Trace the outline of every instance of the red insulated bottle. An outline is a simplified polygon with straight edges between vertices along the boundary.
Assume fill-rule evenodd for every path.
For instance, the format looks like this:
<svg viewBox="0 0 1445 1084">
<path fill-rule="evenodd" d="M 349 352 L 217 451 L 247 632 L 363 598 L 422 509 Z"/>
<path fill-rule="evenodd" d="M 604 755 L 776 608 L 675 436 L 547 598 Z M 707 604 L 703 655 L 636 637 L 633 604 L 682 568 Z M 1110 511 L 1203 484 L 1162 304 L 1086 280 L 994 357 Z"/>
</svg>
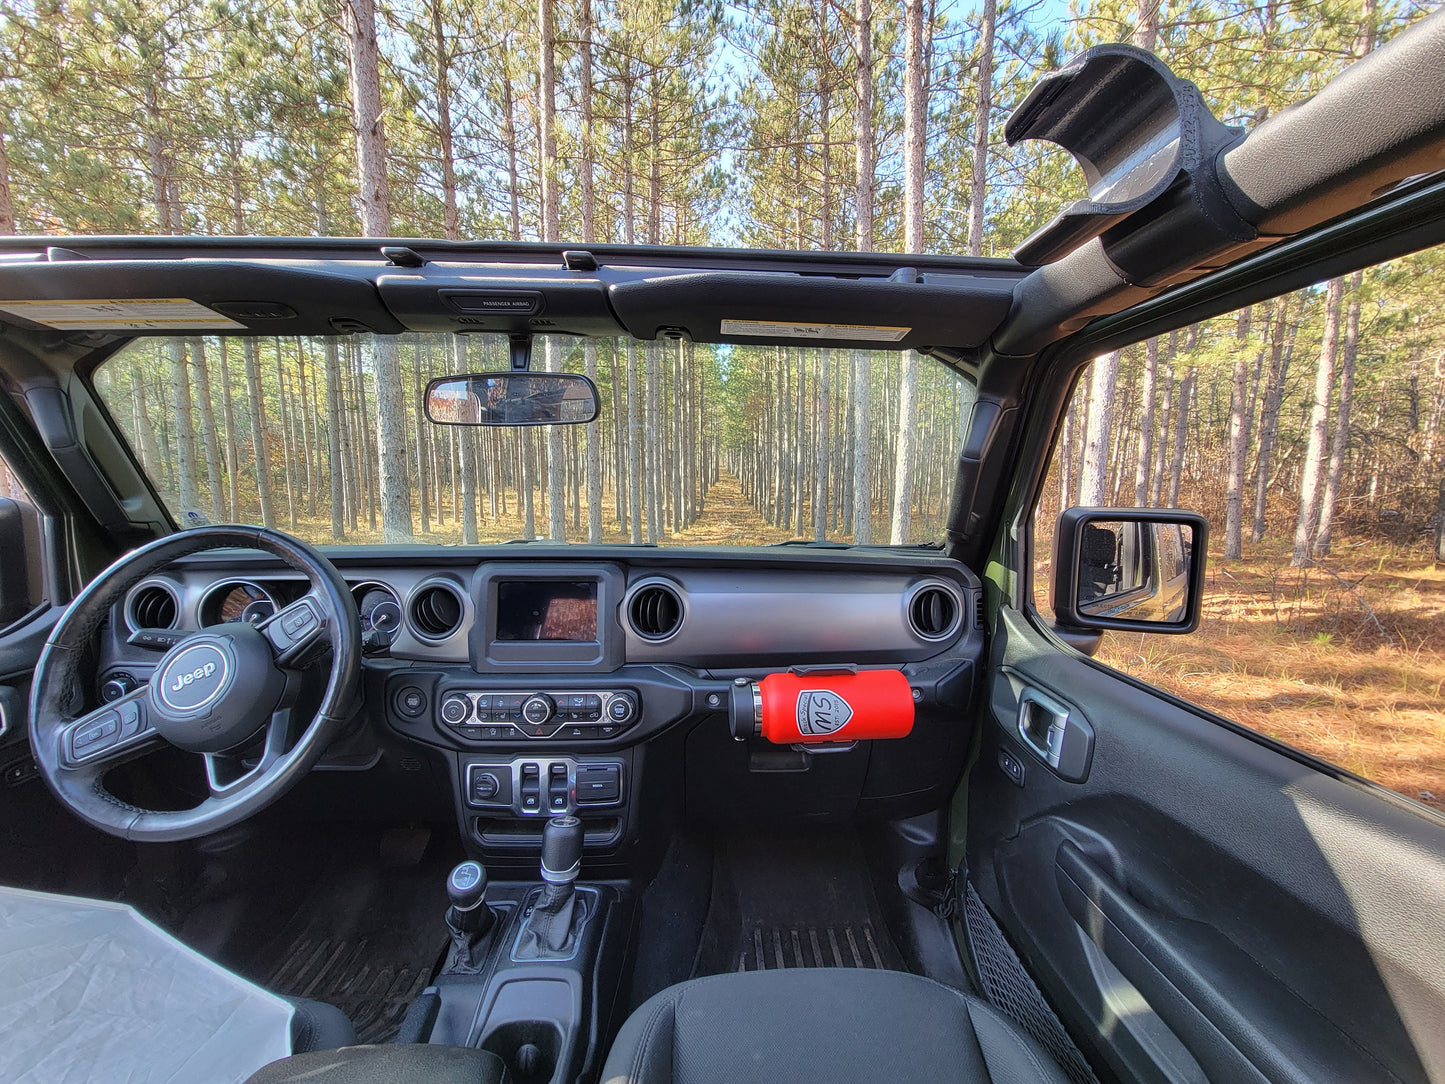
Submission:
<svg viewBox="0 0 1445 1084">
<path fill-rule="evenodd" d="M 814 743 L 899 738 L 910 734 L 914 719 L 914 703 L 911 687 L 901 670 L 865 670 L 857 673 L 774 673 L 757 682 L 734 685 L 731 708 L 733 734 L 740 738 L 759 736 L 775 744 Z"/>
</svg>

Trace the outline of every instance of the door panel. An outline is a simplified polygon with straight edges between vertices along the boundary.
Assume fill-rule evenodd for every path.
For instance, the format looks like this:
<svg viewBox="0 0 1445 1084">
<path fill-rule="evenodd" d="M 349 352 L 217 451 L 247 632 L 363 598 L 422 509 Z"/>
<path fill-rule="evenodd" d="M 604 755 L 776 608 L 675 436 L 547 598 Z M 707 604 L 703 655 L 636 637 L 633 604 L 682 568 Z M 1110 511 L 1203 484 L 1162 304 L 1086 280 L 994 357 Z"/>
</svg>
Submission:
<svg viewBox="0 0 1445 1084">
<path fill-rule="evenodd" d="M 969 784 L 969 867 L 975 885 L 1096 1065 L 1130 1081 L 1195 1079 L 1297 1081 L 1445 1080 L 1445 819 L 1350 779 L 1336 777 L 1139 687 L 1102 666 L 1058 649 L 1015 610 L 1004 607 L 992 643 L 988 726 Z M 1094 736 L 1084 781 L 1066 782 L 1018 735 L 1020 697 L 1030 688 L 1083 717 Z"/>
</svg>

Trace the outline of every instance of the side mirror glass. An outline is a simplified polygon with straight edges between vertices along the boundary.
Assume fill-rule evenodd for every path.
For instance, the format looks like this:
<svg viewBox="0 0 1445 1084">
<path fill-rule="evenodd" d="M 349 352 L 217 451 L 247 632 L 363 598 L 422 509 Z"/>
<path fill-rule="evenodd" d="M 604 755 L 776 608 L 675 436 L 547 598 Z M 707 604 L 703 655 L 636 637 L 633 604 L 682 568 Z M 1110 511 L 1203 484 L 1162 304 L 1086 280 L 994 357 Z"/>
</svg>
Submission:
<svg viewBox="0 0 1445 1084">
<path fill-rule="evenodd" d="M 1199 622 L 1208 526 L 1204 517 L 1171 509 L 1070 508 L 1061 515 L 1055 542 L 1054 567 L 1054 611 L 1059 624 L 1084 629 L 1108 629 L 1178 634 L 1195 631 Z"/>
<path fill-rule="evenodd" d="M 498 426 L 523 426 L 561 424 L 581 424 L 593 421 L 598 415 L 598 392 L 592 381 L 579 374 L 500 372 L 438 378 L 427 385 L 425 404 L 426 415 L 434 423 L 458 425 Z"/>
</svg>

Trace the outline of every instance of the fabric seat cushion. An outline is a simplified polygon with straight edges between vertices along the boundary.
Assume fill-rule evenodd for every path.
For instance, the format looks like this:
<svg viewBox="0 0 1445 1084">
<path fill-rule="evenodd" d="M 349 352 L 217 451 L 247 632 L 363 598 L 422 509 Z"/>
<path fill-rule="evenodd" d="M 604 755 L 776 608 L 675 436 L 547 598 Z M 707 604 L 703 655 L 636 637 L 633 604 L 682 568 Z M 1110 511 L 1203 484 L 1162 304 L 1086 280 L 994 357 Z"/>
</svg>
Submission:
<svg viewBox="0 0 1445 1084">
<path fill-rule="evenodd" d="M 252 1075 L 245 1084 L 397 1084 L 414 1081 L 429 1084 L 507 1084 L 509 1078 L 503 1061 L 491 1052 L 468 1048 L 419 1044 L 359 1046 L 294 1055 L 268 1064 Z"/>
<path fill-rule="evenodd" d="M 764 1084 L 778 1081 L 874 1084 L 879 1081 L 985 1082 L 1000 1084 L 1066 1084 L 1066 1078 L 1043 1050 L 1008 1019 L 980 1001 L 934 981 L 901 972 L 846 969 L 797 969 L 741 973 L 692 980 L 666 989 L 638 1008 L 624 1025 L 612 1047 L 601 1078 L 608 1084 Z"/>
</svg>

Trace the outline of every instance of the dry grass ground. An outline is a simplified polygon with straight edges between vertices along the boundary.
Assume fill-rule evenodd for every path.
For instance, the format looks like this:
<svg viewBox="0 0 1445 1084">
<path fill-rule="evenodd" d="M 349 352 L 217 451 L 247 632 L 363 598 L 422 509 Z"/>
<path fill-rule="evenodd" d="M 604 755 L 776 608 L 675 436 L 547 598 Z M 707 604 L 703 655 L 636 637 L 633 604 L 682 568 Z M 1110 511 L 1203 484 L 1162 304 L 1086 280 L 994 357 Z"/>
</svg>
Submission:
<svg viewBox="0 0 1445 1084">
<path fill-rule="evenodd" d="M 1100 660 L 1267 735 L 1445 811 L 1445 571 L 1419 553 L 1348 541 L 1314 568 L 1290 570 L 1285 552 L 1268 553 L 1228 564 L 1212 556 L 1203 623 L 1198 633 L 1183 637 L 1110 633 L 1100 654 Z"/>
</svg>

